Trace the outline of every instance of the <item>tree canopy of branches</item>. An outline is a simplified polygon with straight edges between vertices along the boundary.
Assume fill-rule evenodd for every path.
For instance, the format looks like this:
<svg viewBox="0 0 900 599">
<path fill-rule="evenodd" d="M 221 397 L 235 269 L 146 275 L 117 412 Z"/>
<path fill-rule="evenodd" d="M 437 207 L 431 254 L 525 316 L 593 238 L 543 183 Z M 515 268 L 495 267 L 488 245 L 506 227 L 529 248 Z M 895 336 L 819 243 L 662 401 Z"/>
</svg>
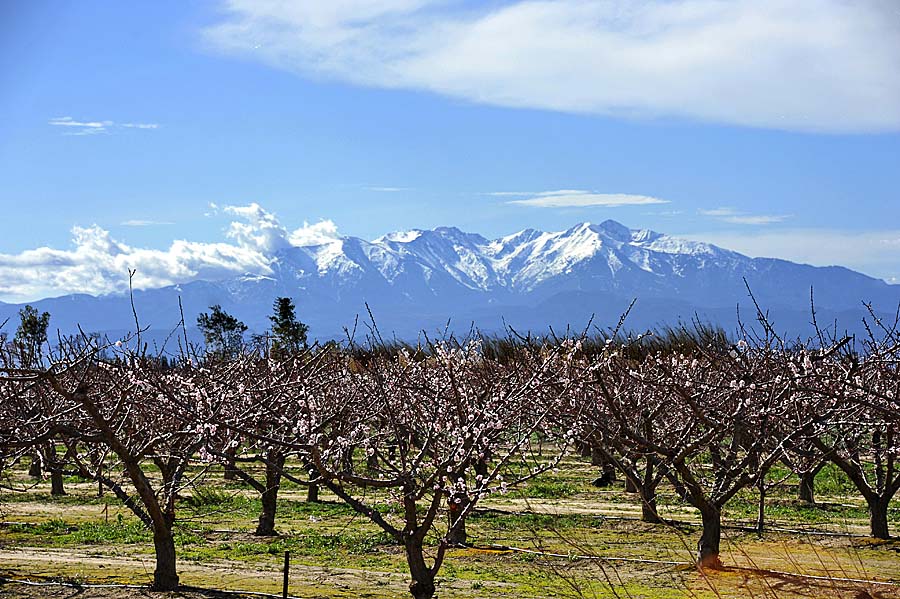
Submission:
<svg viewBox="0 0 900 599">
<path fill-rule="evenodd" d="M 235 358 L 240 352 L 243 344 L 243 336 L 248 328 L 245 324 L 223 310 L 221 306 L 217 304 L 210 306 L 210 313 L 201 313 L 197 318 L 197 324 L 212 355 L 227 359 Z"/>
</svg>

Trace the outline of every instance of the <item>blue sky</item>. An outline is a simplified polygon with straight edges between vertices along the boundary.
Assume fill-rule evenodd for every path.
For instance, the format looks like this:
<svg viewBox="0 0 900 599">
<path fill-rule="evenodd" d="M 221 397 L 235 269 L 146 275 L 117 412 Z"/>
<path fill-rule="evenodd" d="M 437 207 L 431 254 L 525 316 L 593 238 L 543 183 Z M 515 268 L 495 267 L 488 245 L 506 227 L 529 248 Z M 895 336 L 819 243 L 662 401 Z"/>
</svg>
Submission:
<svg viewBox="0 0 900 599">
<path fill-rule="evenodd" d="M 612 218 L 634 228 L 648 228 L 712 242 L 744 252 L 819 264 L 843 264 L 892 281 L 900 274 L 900 8 L 892 0 L 660 0 L 463 2 L 451 0 L 344 0 L 285 3 L 265 0 L 54 3 L 32 0 L 0 3 L 0 204 L 5 225 L 0 242 L 0 301 L 23 301 L 72 291 L 103 292 L 122 287 L 123 276 L 110 283 L 89 266 L 99 261 L 140 268 L 142 259 L 170 260 L 178 281 L 246 267 L 259 257 L 244 257 L 232 221 L 257 228 L 274 214 L 288 231 L 330 220 L 327 231 L 371 239 L 393 230 L 451 225 L 493 237 L 530 227 L 552 230 Z M 256 203 L 265 216 L 224 208 Z"/>
</svg>

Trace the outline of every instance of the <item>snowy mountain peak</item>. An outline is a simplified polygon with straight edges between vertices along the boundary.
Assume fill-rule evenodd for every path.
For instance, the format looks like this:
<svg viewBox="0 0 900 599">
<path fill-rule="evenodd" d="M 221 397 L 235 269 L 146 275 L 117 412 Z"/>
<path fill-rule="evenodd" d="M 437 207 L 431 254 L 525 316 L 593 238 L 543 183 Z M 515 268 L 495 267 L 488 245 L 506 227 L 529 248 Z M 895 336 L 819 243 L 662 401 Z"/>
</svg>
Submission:
<svg viewBox="0 0 900 599">
<path fill-rule="evenodd" d="M 333 285 L 341 287 L 363 280 L 377 280 L 389 286 L 406 285 L 414 279 L 420 287 L 433 289 L 448 285 L 461 285 L 466 289 L 478 291 L 501 290 L 516 293 L 535 289 L 564 277 L 578 278 L 596 260 L 603 265 L 603 277 L 615 279 L 637 271 L 662 275 L 668 272 L 681 273 L 684 267 L 674 262 L 680 256 L 734 259 L 738 255 L 708 244 L 670 237 L 651 230 L 633 230 L 614 220 L 606 220 L 598 224 L 582 222 L 564 231 L 550 232 L 528 229 L 490 241 L 479 234 L 465 232 L 456 227 L 439 227 L 429 230 L 415 229 L 389 233 L 370 242 L 353 237 L 346 237 L 319 244 L 285 249 L 278 253 L 277 271 L 295 282 L 314 275 L 331 280 Z M 706 268 L 704 261 L 697 267 Z"/>
<path fill-rule="evenodd" d="M 632 242 L 637 243 L 650 243 L 662 237 L 662 234 L 648 229 L 640 229 L 642 230 L 632 231 Z"/>
<path fill-rule="evenodd" d="M 597 224 L 594 230 L 611 238 L 619 242 L 627 243 L 632 240 L 632 231 L 627 227 L 616 221 L 607 219 L 598 225 Z"/>
<path fill-rule="evenodd" d="M 385 242 L 408 243 L 412 242 L 421 237 L 423 231 L 416 229 L 394 232 L 380 237 L 374 240 L 373 243 L 377 244 Z"/>
</svg>

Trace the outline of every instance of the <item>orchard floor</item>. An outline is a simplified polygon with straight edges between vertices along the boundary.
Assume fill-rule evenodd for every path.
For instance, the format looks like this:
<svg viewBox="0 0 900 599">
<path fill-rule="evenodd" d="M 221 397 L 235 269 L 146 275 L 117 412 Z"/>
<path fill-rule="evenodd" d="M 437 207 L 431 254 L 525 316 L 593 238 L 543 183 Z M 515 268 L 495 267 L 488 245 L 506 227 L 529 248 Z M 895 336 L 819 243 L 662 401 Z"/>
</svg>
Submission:
<svg viewBox="0 0 900 599">
<path fill-rule="evenodd" d="M 467 524 L 471 548 L 450 550 L 439 577 L 439 598 L 542 599 L 552 597 L 617 597 L 656 599 L 691 597 L 769 597 L 900 598 L 900 541 L 875 541 L 866 537 L 867 521 L 864 503 L 832 473 L 824 472 L 815 508 L 792 499 L 797 488 L 787 484 L 767 501 L 767 532 L 761 536 L 739 529 L 754 521 L 757 496 L 745 491 L 729 504 L 724 515 L 723 571 L 700 571 L 691 563 L 699 531 L 695 512 L 662 489 L 660 514 L 678 524 L 651 525 L 639 521 L 640 505 L 620 484 L 605 490 L 589 486 L 591 468 L 574 459 L 557 474 L 537 480 L 513 494 L 491 498 Z M 260 502 L 246 486 L 222 482 L 221 473 L 210 473 L 202 486 L 179 503 L 176 530 L 179 575 L 184 585 L 209 591 L 189 590 L 167 595 L 188 598 L 237 596 L 213 593 L 218 590 L 281 594 L 283 552 L 291 551 L 290 595 L 303 598 L 406 597 L 408 580 L 403 554 L 373 525 L 324 493 L 321 503 L 306 503 L 304 489 L 286 484 L 279 496 L 278 537 L 263 538 L 252 534 Z M 89 584 L 149 584 L 155 562 L 148 532 L 110 493 L 99 499 L 94 485 L 66 479 L 67 496 L 51 499 L 46 482 L 22 492 L 0 492 L 0 575 L 3 579 L 63 582 L 82 586 L 32 586 L 0 582 L 0 597 L 71 597 L 81 599 L 164 596 L 144 589 L 94 588 Z M 900 511 L 894 503 L 889 514 L 892 531 L 900 534 Z M 30 482 L 22 473 L 7 483 L 24 487 Z M 385 497 L 383 512 L 391 518 L 392 510 Z M 569 559 L 580 554 L 601 559 Z"/>
</svg>

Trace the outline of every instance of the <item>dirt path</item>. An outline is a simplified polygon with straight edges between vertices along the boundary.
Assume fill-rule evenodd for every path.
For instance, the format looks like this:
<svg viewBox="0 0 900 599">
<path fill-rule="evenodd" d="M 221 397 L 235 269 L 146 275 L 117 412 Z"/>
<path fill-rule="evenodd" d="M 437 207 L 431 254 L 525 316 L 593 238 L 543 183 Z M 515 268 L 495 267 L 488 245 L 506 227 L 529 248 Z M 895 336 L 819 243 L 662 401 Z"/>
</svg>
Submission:
<svg viewBox="0 0 900 599">
<path fill-rule="evenodd" d="M 99 583 L 150 584 L 155 560 L 151 554 L 124 554 L 118 546 L 94 546 L 90 550 L 33 548 L 0 549 L 0 574 L 6 577 L 36 580 L 58 579 Z M 293 595 L 306 598 L 348 598 L 357 597 L 377 599 L 402 596 L 407 592 L 408 576 L 398 573 L 292 564 L 290 590 Z M 281 565 L 220 560 L 202 563 L 183 560 L 179 564 L 179 574 L 183 585 L 226 590 L 280 593 L 282 581 Z M 474 585 L 470 582 L 449 580 L 441 582 L 442 596 L 457 597 L 488 598 L 506 594 L 503 590 L 511 590 L 511 585 L 486 581 Z M 1 587 L 0 596 L 5 596 Z"/>
</svg>

